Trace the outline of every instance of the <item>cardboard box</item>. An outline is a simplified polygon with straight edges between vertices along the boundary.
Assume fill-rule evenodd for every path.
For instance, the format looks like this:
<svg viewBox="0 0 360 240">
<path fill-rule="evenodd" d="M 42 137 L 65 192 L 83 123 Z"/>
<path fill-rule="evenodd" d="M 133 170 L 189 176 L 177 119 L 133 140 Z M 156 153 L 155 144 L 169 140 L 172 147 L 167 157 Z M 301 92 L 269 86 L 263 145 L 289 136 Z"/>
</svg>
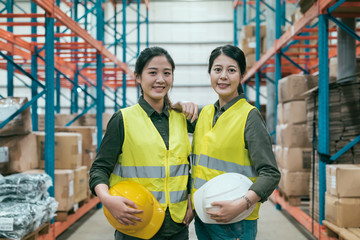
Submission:
<svg viewBox="0 0 360 240">
<path fill-rule="evenodd" d="M 77 133 L 69 133 L 55 132 L 55 169 L 75 169 L 81 166 L 82 158 L 82 141 L 81 134 Z M 34 132 L 37 137 L 37 145 L 38 153 L 40 161 L 40 168 L 45 168 L 45 163 L 44 159 L 45 157 L 45 132 Z"/>
<path fill-rule="evenodd" d="M 241 49 L 244 53 L 246 57 L 249 54 L 254 54 L 255 52 L 255 47 L 250 45 L 248 39 L 246 38 L 242 38 L 241 41 Z"/>
<path fill-rule="evenodd" d="M 274 157 L 275 155 L 276 161 L 277 163 L 280 168 L 284 167 L 282 166 L 283 158 L 283 154 L 282 147 L 279 145 L 275 145 L 275 147 L 273 147 Z"/>
<path fill-rule="evenodd" d="M 282 146 L 285 147 L 309 148 L 313 146 L 312 145 L 308 138 L 306 124 L 284 124 L 278 127 L 277 126 L 277 143 Z M 278 137 L 280 138 L 280 143 L 278 143 L 279 140 Z"/>
<path fill-rule="evenodd" d="M 286 123 L 284 121 L 284 119 L 283 104 L 281 103 L 280 102 L 277 106 L 277 124 L 282 124 Z"/>
<path fill-rule="evenodd" d="M 282 141 L 282 139 L 281 135 L 285 125 L 283 124 L 278 124 L 276 127 L 276 144 L 281 146 L 282 144 L 281 139 Z"/>
<path fill-rule="evenodd" d="M 255 54 L 256 52 L 256 37 L 254 36 L 255 37 L 243 38 L 242 37 L 241 44 L 241 49 L 244 53 L 246 57 L 249 54 Z M 266 52 L 266 39 L 265 37 L 261 37 L 260 42 L 260 53 L 262 54 Z M 248 63 L 247 64 L 248 66 Z"/>
<path fill-rule="evenodd" d="M 282 191 L 289 197 L 292 196 L 308 196 L 309 194 L 310 172 L 291 172 L 285 169 L 281 169 L 281 178 L 279 186 Z"/>
<path fill-rule="evenodd" d="M 338 197 L 360 197 L 360 165 L 354 164 L 340 164 L 336 165 L 326 165 L 326 185 L 328 193 Z"/>
<path fill-rule="evenodd" d="M 38 155 L 36 141 L 36 136 L 30 132 L 30 134 L 10 137 L 0 137 L 0 162 L 3 162 L 0 166 L 0 173 L 6 175 L 12 173 L 22 172 L 31 169 L 38 168 L 39 166 Z"/>
<path fill-rule="evenodd" d="M 244 25 L 242 29 L 242 34 L 243 38 L 248 38 L 255 37 L 256 35 L 256 31 L 255 33 L 256 27 L 255 25 Z M 266 33 L 266 25 L 260 25 L 260 37 L 265 37 Z"/>
<path fill-rule="evenodd" d="M 296 172 L 298 171 L 303 172 L 309 172 L 311 168 L 311 164 L 312 148 L 292 148 L 284 147 L 286 148 L 281 148 L 282 152 L 282 160 L 281 164 L 282 168 L 289 170 L 287 171 Z"/>
<path fill-rule="evenodd" d="M 325 219 L 330 222 L 340 227 L 347 228 L 356 228 L 360 227 L 360 198 L 339 198 L 330 194 L 326 193 L 325 196 Z"/>
<path fill-rule="evenodd" d="M 77 114 L 55 114 L 54 118 L 56 128 L 57 127 L 65 127 L 65 125 L 71 121 L 76 117 L 77 117 Z M 45 127 L 45 115 L 43 114 L 39 114 L 38 117 L 38 130 L 40 131 L 44 131 Z M 80 126 L 80 122 L 79 119 L 77 120 L 70 125 L 72 126 Z"/>
<path fill-rule="evenodd" d="M 83 200 L 87 199 L 88 193 L 88 189 L 89 187 L 87 179 L 87 173 L 88 171 L 86 166 L 82 166 L 74 170 L 74 202 L 77 203 L 81 202 Z"/>
<path fill-rule="evenodd" d="M 87 149 L 83 152 L 82 165 L 87 166 L 88 170 L 90 169 L 95 159 L 97 151 L 95 150 L 97 149 Z"/>
<path fill-rule="evenodd" d="M 32 126 L 30 109 L 28 106 L 27 108 L 10 121 L 4 127 L 0 129 L 0 136 L 26 135 L 32 131 Z M 11 97 L 7 98 L 0 99 L 0 124 L 7 119 L 24 105 L 28 102 L 27 97 Z"/>
<path fill-rule="evenodd" d="M 69 126 L 71 127 L 56 127 L 55 130 L 57 132 L 70 132 L 77 133 L 81 134 L 82 138 L 82 161 L 81 166 L 87 166 L 89 170 L 94 160 L 96 154 L 97 144 L 97 128 L 93 126 L 83 126 L 75 127 Z"/>
<path fill-rule="evenodd" d="M 97 126 L 96 118 L 96 114 L 86 114 L 82 116 L 78 119 L 80 125 L 83 126 Z M 102 126 L 103 130 L 106 130 L 107 126 L 107 125 L 109 121 L 112 116 L 112 114 L 107 113 L 103 113 L 102 118 Z"/>
<path fill-rule="evenodd" d="M 251 68 L 255 63 L 256 62 L 255 59 L 255 53 L 251 54 L 246 55 L 246 66 L 247 68 Z"/>
<path fill-rule="evenodd" d="M 282 79 L 280 79 L 278 86 L 278 99 L 279 103 L 284 103 L 289 101 L 300 100 L 305 100 L 306 95 L 305 97 L 304 93 L 308 90 L 313 88 L 318 85 L 317 84 L 317 78 L 309 75 L 290 75 Z"/>
<path fill-rule="evenodd" d="M 306 104 L 305 100 L 301 100 L 299 101 L 293 101 L 285 103 L 284 102 L 283 109 L 283 123 L 291 124 L 295 124 L 306 123 L 307 119 L 306 110 Z"/>
<path fill-rule="evenodd" d="M 66 169 L 68 170 L 62 169 L 55 169 L 55 181 L 54 185 L 55 189 L 55 200 L 59 203 L 57 211 L 68 211 L 72 209 L 74 205 L 74 170 Z M 23 173 L 31 174 L 44 173 L 45 171 L 41 169 L 33 169 L 31 170 L 26 171 Z"/>
<path fill-rule="evenodd" d="M 74 170 L 61 170 L 57 169 L 56 171 L 55 169 L 55 198 L 59 203 L 58 207 L 58 211 L 68 211 L 72 209 L 75 202 L 74 201 Z"/>
</svg>

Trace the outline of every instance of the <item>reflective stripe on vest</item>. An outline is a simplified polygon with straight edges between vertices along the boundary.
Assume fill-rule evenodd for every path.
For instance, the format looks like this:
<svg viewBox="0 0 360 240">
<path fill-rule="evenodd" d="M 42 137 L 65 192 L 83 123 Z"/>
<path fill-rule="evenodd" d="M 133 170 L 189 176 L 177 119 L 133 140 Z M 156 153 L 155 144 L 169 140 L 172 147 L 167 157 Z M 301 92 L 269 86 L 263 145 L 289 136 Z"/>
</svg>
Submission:
<svg viewBox="0 0 360 240">
<path fill-rule="evenodd" d="M 243 166 L 236 163 L 229 162 L 210 157 L 202 154 L 200 156 L 198 165 L 199 165 L 212 169 L 218 170 L 224 172 L 230 172 L 239 173 L 244 175 L 250 178 L 257 177 L 257 174 L 254 169 L 253 166 Z"/>
<path fill-rule="evenodd" d="M 187 196 L 188 194 L 187 190 L 183 190 L 185 191 L 174 191 L 170 192 L 170 202 L 173 203 L 178 203 L 187 200 Z M 151 191 L 151 192 L 158 201 L 161 204 L 165 203 L 166 199 L 165 196 L 165 192 L 159 192 Z"/>
<path fill-rule="evenodd" d="M 187 188 L 189 177 L 189 164 L 188 159 L 191 149 L 187 128 L 186 118 L 182 113 L 178 113 L 172 110 L 169 111 L 169 148 L 167 149 L 162 138 L 149 117 L 139 104 L 121 110 L 123 118 L 125 135 L 122 149 L 122 153 L 118 156 L 118 160 L 110 177 L 110 187 L 120 181 L 130 180 L 138 182 L 148 189 L 155 197 L 164 209 L 169 208 L 172 219 L 178 223 L 182 222 L 187 210 L 187 199 L 188 192 Z"/>
<path fill-rule="evenodd" d="M 121 166 L 121 164 L 117 163 L 114 169 L 113 174 L 124 177 L 125 178 L 165 178 L 166 174 L 165 170 L 165 166 Z M 170 168 L 170 177 L 182 176 L 186 175 L 187 177 L 189 173 L 189 165 L 187 164 L 183 164 L 179 165 L 171 165 Z"/>
</svg>

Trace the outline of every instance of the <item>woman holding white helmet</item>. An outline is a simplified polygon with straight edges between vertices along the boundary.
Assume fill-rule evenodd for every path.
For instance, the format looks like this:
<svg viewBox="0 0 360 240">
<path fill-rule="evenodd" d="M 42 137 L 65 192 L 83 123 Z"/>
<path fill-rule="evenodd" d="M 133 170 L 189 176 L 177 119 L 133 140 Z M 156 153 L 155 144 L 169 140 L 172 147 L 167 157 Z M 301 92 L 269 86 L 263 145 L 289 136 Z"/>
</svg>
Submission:
<svg viewBox="0 0 360 240">
<path fill-rule="evenodd" d="M 198 216 L 195 217 L 195 223 L 196 233 L 199 240 L 212 239 L 243 239 L 250 240 L 256 238 L 257 228 L 257 222 L 260 203 L 266 201 L 277 185 L 280 179 L 280 175 L 272 149 L 271 141 L 263 120 L 258 110 L 246 101 L 241 85 L 241 81 L 246 69 L 246 62 L 244 53 L 236 46 L 226 45 L 214 49 L 210 56 L 208 70 L 211 80 L 211 85 L 220 98 L 216 103 L 203 107 L 198 120 L 193 138 L 192 177 L 193 184 L 192 195 L 205 184 L 210 185 L 210 180 L 225 173 L 238 173 L 247 177 L 253 183 L 241 198 L 233 198 L 223 201 L 216 201 L 209 203 L 212 207 L 206 206 L 207 202 L 214 196 L 217 190 L 206 188 L 200 196 L 208 197 L 207 201 L 203 199 L 206 215 L 203 214 L 203 209 L 197 209 L 198 202 L 195 202 L 195 210 Z M 244 220 L 236 221 L 241 213 L 251 208 L 255 208 Z M 217 192 L 222 193 L 226 188 L 218 184 L 214 185 L 220 186 Z M 233 189 L 228 187 L 229 192 Z M 192 200 L 200 201 L 193 198 Z"/>
</svg>

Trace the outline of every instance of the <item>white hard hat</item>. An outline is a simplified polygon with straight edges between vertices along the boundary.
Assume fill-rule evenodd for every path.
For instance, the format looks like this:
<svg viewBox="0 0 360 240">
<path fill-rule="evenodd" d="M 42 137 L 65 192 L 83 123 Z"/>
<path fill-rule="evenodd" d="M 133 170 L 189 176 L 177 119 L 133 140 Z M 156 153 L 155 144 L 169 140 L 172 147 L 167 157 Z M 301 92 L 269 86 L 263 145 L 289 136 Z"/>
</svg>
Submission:
<svg viewBox="0 0 360 240">
<path fill-rule="evenodd" d="M 249 216 L 255 208 L 257 204 L 253 204 L 249 209 L 244 211 L 236 217 L 230 221 L 225 223 L 217 222 L 215 220 L 211 219 L 209 214 L 207 214 L 207 210 L 215 211 L 220 207 L 216 206 L 213 206 L 210 204 L 216 201 L 220 201 L 235 200 L 240 198 L 245 195 L 250 187 L 253 183 L 249 178 L 241 174 L 237 173 L 226 173 L 217 176 L 207 182 L 197 190 L 194 194 L 194 202 L 195 210 L 198 216 L 204 223 L 215 224 L 225 224 L 234 223 L 242 220 Z"/>
</svg>

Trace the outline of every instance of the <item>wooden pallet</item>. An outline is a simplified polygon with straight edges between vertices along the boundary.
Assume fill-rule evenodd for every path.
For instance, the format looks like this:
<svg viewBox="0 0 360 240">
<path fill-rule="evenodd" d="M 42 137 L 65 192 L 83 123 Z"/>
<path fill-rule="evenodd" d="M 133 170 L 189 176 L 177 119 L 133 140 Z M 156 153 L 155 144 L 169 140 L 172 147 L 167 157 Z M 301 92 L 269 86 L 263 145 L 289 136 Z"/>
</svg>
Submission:
<svg viewBox="0 0 360 240">
<path fill-rule="evenodd" d="M 74 204 L 73 208 L 72 208 L 68 211 L 58 211 L 56 212 L 55 221 L 59 222 L 63 222 L 67 221 L 68 216 L 75 213 L 76 212 L 78 208 L 82 207 L 82 206 L 90 201 L 90 199 L 88 198 L 84 200 L 83 200 L 76 204 Z"/>
<path fill-rule="evenodd" d="M 323 222 L 324 227 L 325 225 L 329 236 L 333 236 L 338 237 L 339 240 L 360 240 L 360 228 L 342 228 L 335 225 L 325 220 Z"/>
<path fill-rule="evenodd" d="M 302 201 L 309 201 L 309 197 L 307 196 L 289 196 L 283 191 L 279 188 L 279 196 L 283 198 L 290 206 L 300 206 L 302 203 Z"/>
</svg>

